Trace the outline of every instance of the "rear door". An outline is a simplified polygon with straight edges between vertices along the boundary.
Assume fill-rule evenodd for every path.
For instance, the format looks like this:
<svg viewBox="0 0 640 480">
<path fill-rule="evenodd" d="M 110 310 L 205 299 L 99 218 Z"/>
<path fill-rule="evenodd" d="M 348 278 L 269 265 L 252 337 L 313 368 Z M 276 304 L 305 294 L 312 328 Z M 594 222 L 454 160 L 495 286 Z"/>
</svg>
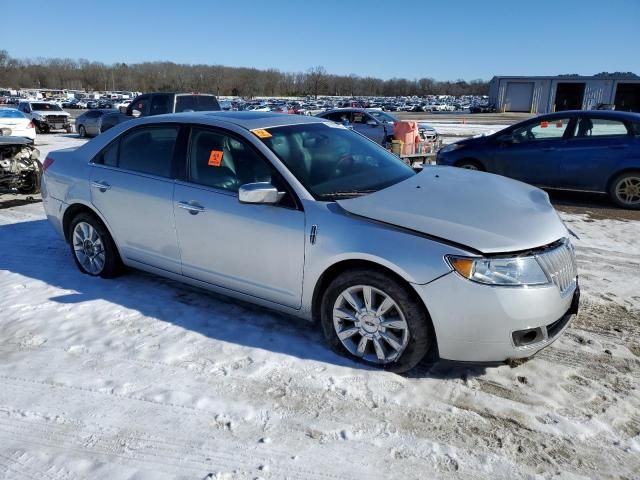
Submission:
<svg viewBox="0 0 640 480">
<path fill-rule="evenodd" d="M 595 113 L 581 113 L 578 118 L 574 136 L 568 140 L 564 148 L 561 169 L 562 187 L 584 190 L 605 191 L 609 180 L 614 173 L 620 170 L 623 164 L 630 154 L 633 135 L 629 127 L 623 120 L 599 115 Z"/>
<path fill-rule="evenodd" d="M 304 236 L 305 220 L 304 213 L 293 195 L 266 159 L 245 140 L 225 130 L 202 127 L 192 127 L 184 180 L 176 183 L 173 207 L 176 227 L 181 253 L 183 275 L 235 291 L 295 308 L 301 305 L 302 281 L 304 262 Z M 238 200 L 239 185 L 268 180 L 282 191 L 288 191 L 287 195 L 278 205 L 244 204 Z"/>
<path fill-rule="evenodd" d="M 559 183 L 562 155 L 562 149 L 575 123 L 572 116 L 564 117 L 540 117 L 511 131 L 511 142 L 498 142 L 490 155 L 495 172 L 530 184 L 548 187 L 558 187 Z"/>
<path fill-rule="evenodd" d="M 153 126 L 145 126 L 131 129 L 102 150 L 93 161 L 90 175 L 92 203 L 106 220 L 120 249 L 120 253 L 127 259 L 175 273 L 181 273 L 180 257 L 174 223 L 172 201 L 174 186 L 173 162 L 179 129 L 177 125 L 164 124 Z"/>
</svg>

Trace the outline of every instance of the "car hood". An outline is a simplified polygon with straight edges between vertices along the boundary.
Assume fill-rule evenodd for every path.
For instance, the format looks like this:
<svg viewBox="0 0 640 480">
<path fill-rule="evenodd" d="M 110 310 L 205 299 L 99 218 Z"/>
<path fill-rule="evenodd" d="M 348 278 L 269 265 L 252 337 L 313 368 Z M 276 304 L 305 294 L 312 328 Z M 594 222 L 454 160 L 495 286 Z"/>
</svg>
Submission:
<svg viewBox="0 0 640 480">
<path fill-rule="evenodd" d="M 418 174 L 395 185 L 371 194 L 336 202 L 346 211 L 363 217 L 416 231 L 462 245 L 484 253 L 502 253 L 526 250 L 550 244 L 568 235 L 567 230 L 549 201 L 547 194 L 539 189 L 520 182 L 492 174 L 451 167 L 428 167 Z"/>
</svg>

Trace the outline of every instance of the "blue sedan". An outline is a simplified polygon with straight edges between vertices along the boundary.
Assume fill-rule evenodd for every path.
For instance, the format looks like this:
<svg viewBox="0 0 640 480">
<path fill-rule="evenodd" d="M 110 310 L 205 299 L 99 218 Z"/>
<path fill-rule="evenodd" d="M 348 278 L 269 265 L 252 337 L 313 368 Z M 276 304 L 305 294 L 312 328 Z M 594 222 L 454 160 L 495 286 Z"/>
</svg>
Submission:
<svg viewBox="0 0 640 480">
<path fill-rule="evenodd" d="M 618 205 L 625 208 L 640 209 L 640 114 L 614 111 L 563 111 L 526 120 L 488 136 L 472 138 L 448 145 L 438 152 L 437 163 L 499 174 L 541 187 L 606 193 Z"/>
</svg>

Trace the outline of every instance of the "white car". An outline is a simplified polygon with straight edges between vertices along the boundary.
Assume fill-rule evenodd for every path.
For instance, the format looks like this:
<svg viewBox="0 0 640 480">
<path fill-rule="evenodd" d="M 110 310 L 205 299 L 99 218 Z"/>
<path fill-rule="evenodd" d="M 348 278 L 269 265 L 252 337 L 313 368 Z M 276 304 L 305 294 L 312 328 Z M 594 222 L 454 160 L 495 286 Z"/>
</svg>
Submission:
<svg viewBox="0 0 640 480">
<path fill-rule="evenodd" d="M 74 130 L 70 122 L 71 118 L 70 114 L 66 112 L 58 105 L 54 103 L 43 101 L 21 101 L 18 106 L 18 110 L 25 114 L 26 117 L 33 121 L 35 128 L 38 133 L 48 133 L 53 130 L 64 130 L 70 133 Z"/>
<path fill-rule="evenodd" d="M 34 123 L 25 115 L 17 109 L 9 108 L 0 108 L 0 136 L 9 136 L 24 137 L 35 141 L 36 135 L 36 131 Z"/>
</svg>

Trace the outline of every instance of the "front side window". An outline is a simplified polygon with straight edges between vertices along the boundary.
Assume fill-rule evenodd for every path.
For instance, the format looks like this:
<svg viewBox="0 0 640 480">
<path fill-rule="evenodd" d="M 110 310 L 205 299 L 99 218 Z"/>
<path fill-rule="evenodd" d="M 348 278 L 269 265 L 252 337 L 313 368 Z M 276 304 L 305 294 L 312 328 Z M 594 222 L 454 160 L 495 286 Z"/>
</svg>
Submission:
<svg viewBox="0 0 640 480">
<path fill-rule="evenodd" d="M 571 119 L 569 117 L 565 118 L 547 119 L 542 119 L 532 122 L 513 130 L 512 135 L 514 143 L 522 143 L 534 141 L 562 139 L 569 124 Z"/>
<path fill-rule="evenodd" d="M 259 137 L 269 149 L 273 151 L 315 198 L 322 200 L 330 200 L 353 197 L 377 191 L 397 183 L 415 175 L 414 171 L 397 157 L 368 139 L 345 128 L 324 123 L 312 123 L 270 128 L 260 132 Z"/>
<path fill-rule="evenodd" d="M 149 127 L 137 129 L 125 134 L 120 141 L 118 160 L 118 168 L 170 178 L 172 170 L 172 161 L 179 127 Z"/>
<path fill-rule="evenodd" d="M 241 185 L 258 182 L 272 182 L 272 168 L 256 151 L 244 142 L 222 132 L 201 128 L 193 128 L 191 133 L 189 151 L 189 169 L 188 178 L 191 182 L 210 187 L 237 192 Z"/>
<path fill-rule="evenodd" d="M 575 136 L 578 138 L 582 138 L 608 136 L 624 136 L 628 135 L 627 127 L 625 125 L 622 121 L 597 118 L 581 117 L 578 122 Z"/>
<path fill-rule="evenodd" d="M 385 123 L 394 123 L 394 122 L 398 121 L 398 119 L 389 114 L 386 113 L 382 111 L 373 111 L 373 110 L 368 112 L 369 114 L 379 121 Z"/>
<path fill-rule="evenodd" d="M 337 123 L 346 124 L 351 123 L 351 112 L 347 111 L 339 111 L 337 112 L 333 112 L 324 116 L 324 118 Z"/>
</svg>

